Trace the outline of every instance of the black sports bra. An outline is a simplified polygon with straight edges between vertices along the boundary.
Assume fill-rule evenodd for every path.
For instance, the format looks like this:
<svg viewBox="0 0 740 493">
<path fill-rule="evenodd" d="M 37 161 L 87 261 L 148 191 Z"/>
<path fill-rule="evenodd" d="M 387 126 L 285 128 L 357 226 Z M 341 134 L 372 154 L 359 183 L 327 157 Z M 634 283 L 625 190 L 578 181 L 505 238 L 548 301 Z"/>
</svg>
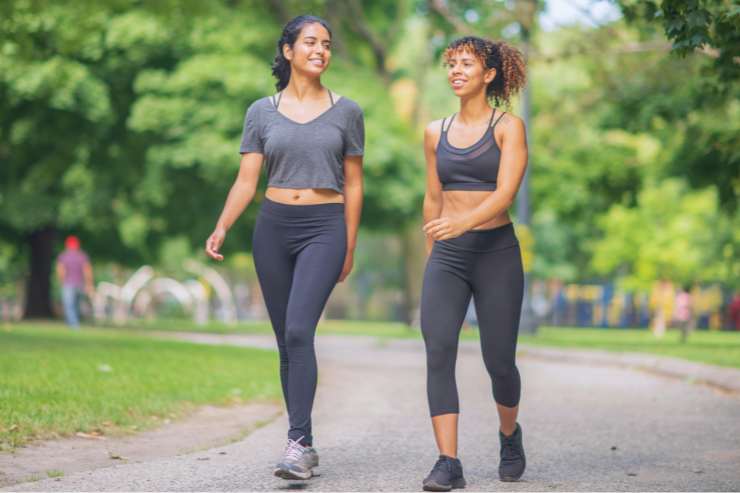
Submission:
<svg viewBox="0 0 740 493">
<path fill-rule="evenodd" d="M 463 148 L 458 148 L 449 144 L 447 134 L 455 115 L 450 118 L 449 125 L 445 128 L 446 118 L 443 119 L 440 140 L 436 150 L 436 157 L 437 173 L 443 190 L 480 190 L 491 191 L 496 190 L 496 184 L 500 161 L 501 152 L 494 138 L 494 128 L 505 114 L 504 111 L 494 123 L 495 109 L 494 110 L 485 133 L 477 142 L 470 146 Z"/>
</svg>

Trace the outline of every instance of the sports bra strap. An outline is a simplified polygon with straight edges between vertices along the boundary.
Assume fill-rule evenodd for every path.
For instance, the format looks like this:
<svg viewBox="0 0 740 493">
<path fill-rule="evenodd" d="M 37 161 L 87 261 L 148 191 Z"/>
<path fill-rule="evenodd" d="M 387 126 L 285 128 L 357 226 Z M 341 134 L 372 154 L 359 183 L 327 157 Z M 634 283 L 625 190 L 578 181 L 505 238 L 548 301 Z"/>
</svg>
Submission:
<svg viewBox="0 0 740 493">
<path fill-rule="evenodd" d="M 450 118 L 445 128 L 446 117 L 443 119 L 442 124 L 442 132 L 447 132 L 451 126 L 454 119 L 456 115 L 456 113 L 454 113 Z"/>
<path fill-rule="evenodd" d="M 329 96 L 331 102 L 331 106 L 334 106 L 335 102 L 333 97 L 332 92 L 331 90 L 328 90 Z"/>
<path fill-rule="evenodd" d="M 496 109 L 494 107 L 488 124 L 488 127 L 492 127 L 491 126 L 493 122 L 494 117 L 496 113 Z"/>
<path fill-rule="evenodd" d="M 491 128 L 495 129 L 496 126 L 501 119 L 505 116 L 506 112 L 503 112 L 499 118 L 494 122 Z"/>
<path fill-rule="evenodd" d="M 273 95 L 272 100 L 276 110 L 278 108 L 282 95 L 282 91 L 281 91 L 275 95 Z"/>
</svg>

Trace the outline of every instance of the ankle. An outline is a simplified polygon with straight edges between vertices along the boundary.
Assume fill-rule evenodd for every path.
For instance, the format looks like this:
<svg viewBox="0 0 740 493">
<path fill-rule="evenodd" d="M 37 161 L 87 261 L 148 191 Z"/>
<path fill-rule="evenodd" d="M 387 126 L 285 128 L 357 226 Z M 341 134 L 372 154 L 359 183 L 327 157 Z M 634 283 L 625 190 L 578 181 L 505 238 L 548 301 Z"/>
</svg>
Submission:
<svg viewBox="0 0 740 493">
<path fill-rule="evenodd" d="M 513 426 L 509 427 L 500 426 L 500 433 L 504 435 L 506 438 L 510 438 L 512 436 L 516 433 L 518 426 L 516 422 Z"/>
</svg>

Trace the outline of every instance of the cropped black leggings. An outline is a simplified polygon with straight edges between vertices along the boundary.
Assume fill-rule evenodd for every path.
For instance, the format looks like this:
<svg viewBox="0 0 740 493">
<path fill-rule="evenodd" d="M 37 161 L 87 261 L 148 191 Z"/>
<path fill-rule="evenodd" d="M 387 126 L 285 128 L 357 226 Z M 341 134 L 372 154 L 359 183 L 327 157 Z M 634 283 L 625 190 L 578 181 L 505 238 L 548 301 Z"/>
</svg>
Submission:
<svg viewBox="0 0 740 493">
<path fill-rule="evenodd" d="M 317 368 L 314 344 L 316 326 L 329 296 L 341 273 L 346 253 L 346 228 L 343 204 L 295 205 L 282 204 L 265 198 L 257 218 L 253 236 L 253 255 L 260 284 L 273 329 L 276 335 L 280 358 L 280 377 L 290 425 L 288 438 L 308 444 L 312 443 L 311 415 L 317 380 Z"/>
<path fill-rule="evenodd" d="M 523 291 L 523 273 L 520 250 L 512 223 L 492 229 L 468 231 L 459 237 L 435 242 L 425 270 L 421 304 L 421 325 L 427 352 L 427 391 L 431 416 L 459 412 L 459 403 L 455 375 L 455 369 L 459 334 L 472 294 L 478 320 L 483 359 L 491 379 L 494 400 L 501 405 L 514 408 L 519 402 L 521 390 L 520 376 L 515 363 L 515 355 Z"/>
</svg>

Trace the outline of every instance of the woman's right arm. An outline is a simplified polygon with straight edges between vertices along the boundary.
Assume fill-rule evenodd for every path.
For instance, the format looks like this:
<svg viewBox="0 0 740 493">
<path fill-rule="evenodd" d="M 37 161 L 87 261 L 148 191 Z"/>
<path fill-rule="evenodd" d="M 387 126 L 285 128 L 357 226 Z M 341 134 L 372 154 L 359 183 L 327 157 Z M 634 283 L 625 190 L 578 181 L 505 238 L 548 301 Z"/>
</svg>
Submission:
<svg viewBox="0 0 740 493">
<path fill-rule="evenodd" d="M 237 177 L 227 197 L 225 205 L 214 230 L 207 240 L 205 249 L 207 255 L 216 260 L 223 261 L 223 256 L 218 252 L 229 229 L 242 213 L 254 197 L 256 190 L 264 157 L 262 153 L 249 152 L 242 155 L 239 172 Z"/>
<path fill-rule="evenodd" d="M 426 128 L 424 136 L 424 149 L 426 164 L 426 189 L 423 206 L 423 222 L 425 224 L 432 220 L 440 217 L 442 209 L 442 188 L 437 174 L 436 159 L 436 150 L 439 140 L 441 132 L 441 120 L 431 122 Z M 426 235 L 426 254 L 430 254 L 434 241 L 431 236 Z"/>
</svg>

